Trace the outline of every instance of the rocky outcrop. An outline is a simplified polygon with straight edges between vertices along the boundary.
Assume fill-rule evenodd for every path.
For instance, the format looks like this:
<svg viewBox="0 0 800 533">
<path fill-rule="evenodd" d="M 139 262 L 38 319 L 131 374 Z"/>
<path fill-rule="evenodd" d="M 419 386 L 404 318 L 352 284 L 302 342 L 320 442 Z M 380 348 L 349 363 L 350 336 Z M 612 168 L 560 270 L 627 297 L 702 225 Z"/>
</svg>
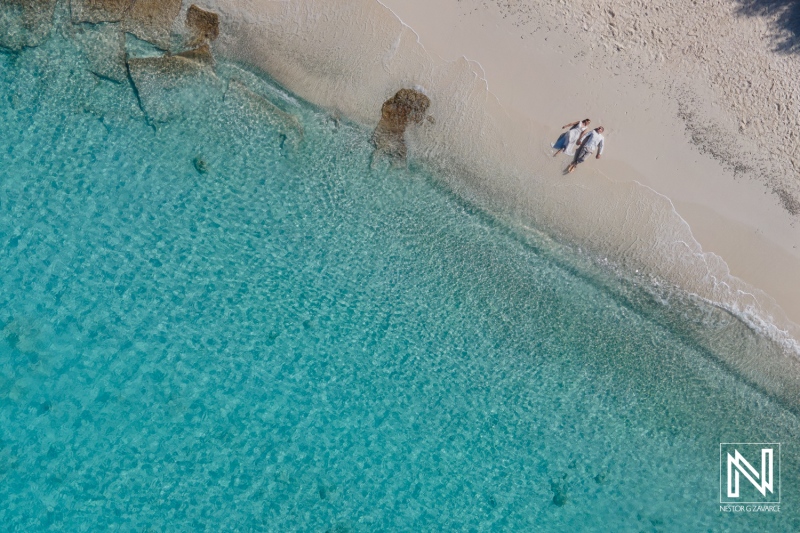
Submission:
<svg viewBox="0 0 800 533">
<path fill-rule="evenodd" d="M 221 98 L 223 85 L 208 63 L 179 55 L 173 56 L 166 55 L 161 57 L 133 58 L 128 59 L 128 68 L 133 81 L 142 107 L 150 124 L 156 126 L 179 118 L 202 115 L 204 109 L 210 106 L 211 101 Z"/>
<path fill-rule="evenodd" d="M 0 47 L 18 51 L 26 47 L 38 46 L 48 38 L 52 30 L 54 10 L 57 0 L 0 0 Z"/>
<path fill-rule="evenodd" d="M 267 124 L 277 131 L 283 145 L 295 150 L 302 142 L 304 135 L 304 130 L 299 120 L 294 116 L 285 112 L 264 97 L 252 91 L 236 79 L 230 81 L 224 98 L 226 105 L 234 111 L 236 116 L 256 124 Z"/>
<path fill-rule="evenodd" d="M 166 55 L 161 57 L 129 58 L 128 64 L 131 74 L 138 89 L 144 83 L 156 83 L 163 88 L 175 88 L 179 86 L 182 79 L 189 78 L 213 76 L 213 71 L 201 62 L 180 56 L 172 56 Z"/>
<path fill-rule="evenodd" d="M 401 89 L 391 98 L 382 104 L 381 118 L 372 136 L 372 141 L 376 148 L 375 155 L 385 154 L 398 164 L 404 162 L 407 156 L 407 148 L 404 136 L 407 128 L 410 124 L 420 124 L 426 119 L 433 120 L 425 115 L 431 103 L 427 96 L 418 90 L 410 89 Z"/>
<path fill-rule="evenodd" d="M 70 0 L 70 9 L 73 22 L 88 22 L 92 23 L 111 22 L 118 22 L 122 20 L 126 12 L 130 9 L 135 0 Z"/>
<path fill-rule="evenodd" d="M 203 10 L 193 5 L 187 11 L 186 26 L 190 32 L 184 45 L 188 50 L 175 54 L 164 54 L 144 49 L 151 44 L 167 51 L 171 44 L 180 48 L 179 44 L 171 43 L 171 31 L 174 20 L 180 11 L 181 0 L 137 0 L 125 16 L 122 23 L 123 30 L 134 34 L 126 45 L 128 53 L 128 71 L 136 89 L 141 106 L 150 124 L 155 126 L 181 118 L 192 120 L 202 117 L 203 110 L 212 105 L 217 105 L 223 97 L 224 85 L 214 72 L 214 61 L 209 43 L 219 35 L 219 16 L 215 13 Z"/>
<path fill-rule="evenodd" d="M 118 24 L 99 24 L 94 26 L 78 27 L 75 32 L 75 40 L 80 46 L 88 61 L 90 71 L 99 76 L 118 82 L 127 82 L 126 56 L 124 35 L 120 30 Z"/>
<path fill-rule="evenodd" d="M 149 42 L 164 50 L 169 50 L 171 30 L 173 22 L 180 12 L 181 0 L 136 0 L 132 7 L 127 11 L 123 19 L 123 29 L 141 39 Z"/>
<path fill-rule="evenodd" d="M 194 48 L 208 44 L 214 40 L 219 36 L 219 14 L 204 10 L 192 4 L 187 11 L 186 20 L 186 25 L 190 33 L 186 41 L 187 48 Z"/>
</svg>

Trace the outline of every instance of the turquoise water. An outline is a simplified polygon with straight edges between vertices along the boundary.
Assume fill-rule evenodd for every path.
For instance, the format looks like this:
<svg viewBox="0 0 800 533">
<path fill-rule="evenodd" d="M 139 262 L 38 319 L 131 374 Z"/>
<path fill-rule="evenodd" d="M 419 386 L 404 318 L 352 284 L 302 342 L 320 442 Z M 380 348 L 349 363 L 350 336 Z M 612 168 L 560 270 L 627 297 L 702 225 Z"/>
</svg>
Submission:
<svg viewBox="0 0 800 533">
<path fill-rule="evenodd" d="M 95 76 L 71 41 L 57 35 L 41 47 L 0 54 L 0 445 L 0 522 L 10 531 L 657 531 L 795 531 L 800 529 L 796 417 L 721 368 L 713 358 L 560 261 L 546 240 L 532 244 L 452 196 L 420 168 L 370 170 L 369 130 L 338 121 L 229 65 L 219 64 L 220 86 L 198 88 L 204 101 L 152 127 L 130 85 Z M 780 514 L 729 514 L 719 509 L 719 442 L 782 442 L 782 504 Z M 221 96 L 234 75 L 299 119 L 304 137 L 297 145 L 275 124 Z"/>
</svg>

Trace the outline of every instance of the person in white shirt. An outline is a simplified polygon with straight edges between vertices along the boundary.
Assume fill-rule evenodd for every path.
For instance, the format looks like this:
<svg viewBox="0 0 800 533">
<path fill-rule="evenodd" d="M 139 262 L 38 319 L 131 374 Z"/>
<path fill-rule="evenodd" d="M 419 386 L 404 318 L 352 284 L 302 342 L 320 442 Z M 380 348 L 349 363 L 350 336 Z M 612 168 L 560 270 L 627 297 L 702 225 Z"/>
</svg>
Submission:
<svg viewBox="0 0 800 533">
<path fill-rule="evenodd" d="M 573 161 L 567 168 L 567 173 L 574 171 L 578 164 L 582 163 L 587 157 L 597 149 L 598 151 L 596 157 L 598 159 L 600 158 L 604 148 L 604 137 L 602 134 L 605 129 L 601 126 L 594 129 L 594 130 L 584 137 Z"/>
<path fill-rule="evenodd" d="M 576 146 L 580 141 L 588 127 L 590 123 L 590 119 L 583 119 L 585 120 L 573 122 L 562 127 L 563 130 L 569 128 L 569 130 L 560 136 L 558 140 L 552 146 L 556 151 L 553 155 L 554 157 L 563 152 L 571 156 L 575 153 Z"/>
</svg>

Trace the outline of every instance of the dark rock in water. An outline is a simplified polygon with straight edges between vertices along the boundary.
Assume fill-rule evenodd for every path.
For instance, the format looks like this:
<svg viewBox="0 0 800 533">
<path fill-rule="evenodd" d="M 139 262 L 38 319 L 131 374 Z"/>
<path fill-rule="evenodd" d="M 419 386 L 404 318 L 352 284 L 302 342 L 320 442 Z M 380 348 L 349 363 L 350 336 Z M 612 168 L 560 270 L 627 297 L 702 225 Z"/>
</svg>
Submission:
<svg viewBox="0 0 800 533">
<path fill-rule="evenodd" d="M 88 22 L 92 23 L 111 22 L 118 22 L 122 20 L 125 14 L 131 7 L 135 0 L 70 0 L 70 9 L 73 22 Z"/>
<path fill-rule="evenodd" d="M 173 22 L 180 12 L 181 0 L 136 0 L 132 7 L 126 12 L 122 22 L 124 30 L 133 34 L 141 39 L 154 44 L 165 50 L 169 50 L 171 29 Z"/>
<path fill-rule="evenodd" d="M 211 104 L 222 97 L 223 85 L 212 69 L 207 63 L 180 56 L 163 56 L 159 57 L 135 58 L 128 59 L 128 68 L 143 109 L 151 125 L 168 122 L 177 118 L 193 115 L 201 118 Z"/>
<path fill-rule="evenodd" d="M 413 89 L 402 89 L 382 105 L 381 118 L 372 136 L 372 141 L 376 148 L 376 154 L 386 154 L 398 163 L 406 160 L 407 150 L 404 134 L 409 124 L 421 124 L 426 118 L 426 113 L 431 103 L 429 98 L 421 92 Z"/>
<path fill-rule="evenodd" d="M 204 10 L 192 4 L 187 11 L 186 24 L 191 33 L 187 40 L 187 47 L 194 48 L 204 44 L 208 44 L 219 36 L 219 14 Z"/>
<path fill-rule="evenodd" d="M 0 47 L 18 51 L 26 47 L 38 46 L 48 38 L 53 28 L 53 19 L 55 7 L 57 0 L 0 0 Z"/>
<path fill-rule="evenodd" d="M 78 27 L 75 33 L 75 40 L 79 44 L 89 63 L 91 71 L 99 76 L 119 82 L 127 81 L 125 38 L 118 24 L 100 24 L 93 26 Z"/>
<path fill-rule="evenodd" d="M 568 501 L 567 484 L 566 479 L 566 475 L 564 475 L 563 479 L 558 481 L 551 481 L 551 489 L 554 495 L 552 500 L 553 504 L 560 507 L 565 505 Z"/>
<path fill-rule="evenodd" d="M 206 161 L 200 156 L 196 156 L 193 160 L 193 165 L 196 170 L 199 174 L 207 174 L 209 169 Z"/>
<path fill-rule="evenodd" d="M 568 494 L 564 491 L 555 491 L 552 501 L 554 505 L 559 506 L 564 506 L 568 501 Z"/>
<path fill-rule="evenodd" d="M 251 120 L 257 123 L 267 124 L 277 130 L 284 143 L 294 150 L 298 147 L 304 136 L 304 130 L 299 120 L 294 116 L 283 111 L 264 97 L 252 91 L 239 81 L 231 80 L 225 95 L 225 102 L 228 106 L 233 107 L 237 114 L 247 120 Z"/>
</svg>

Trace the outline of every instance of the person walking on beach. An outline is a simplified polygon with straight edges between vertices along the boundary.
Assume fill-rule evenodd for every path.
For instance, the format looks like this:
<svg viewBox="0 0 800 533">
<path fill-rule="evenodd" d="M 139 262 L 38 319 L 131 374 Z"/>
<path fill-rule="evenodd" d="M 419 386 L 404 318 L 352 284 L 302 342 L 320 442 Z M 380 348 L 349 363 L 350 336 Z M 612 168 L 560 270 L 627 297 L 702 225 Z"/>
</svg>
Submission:
<svg viewBox="0 0 800 533">
<path fill-rule="evenodd" d="M 569 128 L 568 131 L 562 134 L 553 146 L 557 151 L 553 154 L 553 158 L 563 151 L 568 155 L 574 155 L 576 146 L 580 141 L 590 122 L 588 118 L 581 121 L 573 122 L 562 127 L 563 130 Z"/>
<path fill-rule="evenodd" d="M 604 137 L 602 134 L 605 129 L 601 126 L 596 128 L 583 138 L 583 139 L 572 163 L 567 168 L 567 173 L 570 173 L 574 171 L 578 164 L 582 163 L 587 157 L 597 149 L 598 151 L 596 157 L 598 159 L 600 158 L 604 148 Z"/>
</svg>

